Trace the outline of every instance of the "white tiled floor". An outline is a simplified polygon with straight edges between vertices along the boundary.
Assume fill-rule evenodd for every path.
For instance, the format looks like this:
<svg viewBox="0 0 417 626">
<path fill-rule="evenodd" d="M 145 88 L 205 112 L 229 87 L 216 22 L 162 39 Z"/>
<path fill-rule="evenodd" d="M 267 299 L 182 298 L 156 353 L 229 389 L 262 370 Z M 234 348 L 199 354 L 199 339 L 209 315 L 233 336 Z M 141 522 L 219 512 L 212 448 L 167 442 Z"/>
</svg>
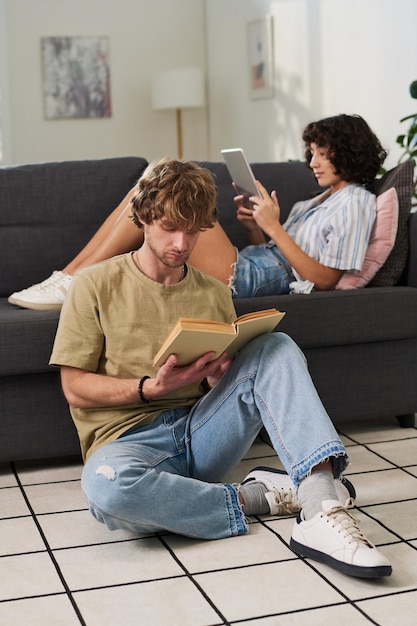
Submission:
<svg viewBox="0 0 417 626">
<path fill-rule="evenodd" d="M 352 458 L 348 473 L 357 490 L 357 510 L 364 531 L 392 561 L 394 575 L 384 580 L 362 580 L 344 576 L 322 565 L 297 558 L 288 547 L 294 519 L 265 517 L 254 520 L 248 536 L 216 541 L 196 541 L 173 535 L 138 537 L 123 531 L 111 532 L 96 522 L 86 510 L 80 486 L 81 463 L 76 459 L 32 464 L 15 463 L 0 466 L 0 625 L 7 626 L 213 626 L 228 624 L 247 626 L 307 626 L 346 625 L 417 626 L 417 429 L 402 429 L 392 419 L 366 423 L 361 421 L 340 426 L 340 432 Z M 228 479 L 239 481 L 256 464 L 280 467 L 270 446 L 258 439 L 247 456 Z"/>
</svg>

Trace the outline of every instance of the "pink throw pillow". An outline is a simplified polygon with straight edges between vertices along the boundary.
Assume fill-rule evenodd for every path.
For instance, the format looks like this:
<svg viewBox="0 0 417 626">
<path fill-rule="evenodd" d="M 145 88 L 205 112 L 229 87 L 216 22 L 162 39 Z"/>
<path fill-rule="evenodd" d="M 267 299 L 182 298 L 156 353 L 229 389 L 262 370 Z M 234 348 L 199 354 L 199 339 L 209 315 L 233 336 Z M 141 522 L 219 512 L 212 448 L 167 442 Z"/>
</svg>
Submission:
<svg viewBox="0 0 417 626">
<path fill-rule="evenodd" d="M 335 287 L 337 289 L 351 289 L 363 287 L 368 284 L 385 262 L 389 255 L 394 245 L 398 226 L 398 198 L 396 190 L 392 187 L 380 195 L 376 199 L 376 215 L 370 239 L 361 271 L 357 272 L 345 271 Z"/>
</svg>

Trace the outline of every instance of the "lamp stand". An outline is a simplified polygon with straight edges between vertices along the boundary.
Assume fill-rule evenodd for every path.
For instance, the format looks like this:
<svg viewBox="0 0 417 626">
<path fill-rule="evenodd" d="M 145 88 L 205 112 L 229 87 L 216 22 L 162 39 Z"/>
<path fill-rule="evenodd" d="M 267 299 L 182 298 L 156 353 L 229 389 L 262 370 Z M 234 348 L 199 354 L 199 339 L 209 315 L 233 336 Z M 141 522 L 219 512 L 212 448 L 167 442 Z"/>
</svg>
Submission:
<svg viewBox="0 0 417 626">
<path fill-rule="evenodd" d="M 183 155 L 183 150 L 182 127 L 182 113 L 180 108 L 176 108 L 176 117 L 177 139 L 177 143 L 178 159 L 182 161 Z"/>
</svg>

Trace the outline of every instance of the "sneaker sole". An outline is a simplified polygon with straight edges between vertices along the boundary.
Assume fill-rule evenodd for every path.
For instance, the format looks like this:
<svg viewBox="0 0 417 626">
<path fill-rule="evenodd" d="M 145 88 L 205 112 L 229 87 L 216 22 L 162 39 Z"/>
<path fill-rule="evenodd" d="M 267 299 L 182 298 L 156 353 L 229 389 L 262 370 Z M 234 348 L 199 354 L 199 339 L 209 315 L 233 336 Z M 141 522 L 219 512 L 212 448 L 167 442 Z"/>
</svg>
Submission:
<svg viewBox="0 0 417 626">
<path fill-rule="evenodd" d="M 13 302 L 9 297 L 8 301 L 12 304 L 19 307 L 27 309 L 36 310 L 58 310 L 62 308 L 62 303 L 31 303 L 19 300 L 20 299 L 13 299 Z"/>
<path fill-rule="evenodd" d="M 392 567 L 388 566 L 366 567 L 349 564 L 338 560 L 326 554 L 301 544 L 291 538 L 290 543 L 290 549 L 299 556 L 312 559 L 328 566 L 344 574 L 362 578 L 377 578 L 390 576 L 392 572 Z"/>
</svg>

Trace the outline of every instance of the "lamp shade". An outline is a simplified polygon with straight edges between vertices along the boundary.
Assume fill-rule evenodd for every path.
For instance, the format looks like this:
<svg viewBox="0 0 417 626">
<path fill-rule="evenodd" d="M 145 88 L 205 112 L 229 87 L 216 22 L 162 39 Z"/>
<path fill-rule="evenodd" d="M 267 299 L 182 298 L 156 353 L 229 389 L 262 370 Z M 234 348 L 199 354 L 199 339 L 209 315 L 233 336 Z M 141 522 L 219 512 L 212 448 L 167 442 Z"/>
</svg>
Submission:
<svg viewBox="0 0 417 626">
<path fill-rule="evenodd" d="M 198 107 L 203 107 L 205 103 L 205 95 L 203 73 L 199 68 L 178 68 L 171 70 L 165 71 L 155 75 L 152 81 L 152 106 L 154 110 L 191 108 Z"/>
</svg>

